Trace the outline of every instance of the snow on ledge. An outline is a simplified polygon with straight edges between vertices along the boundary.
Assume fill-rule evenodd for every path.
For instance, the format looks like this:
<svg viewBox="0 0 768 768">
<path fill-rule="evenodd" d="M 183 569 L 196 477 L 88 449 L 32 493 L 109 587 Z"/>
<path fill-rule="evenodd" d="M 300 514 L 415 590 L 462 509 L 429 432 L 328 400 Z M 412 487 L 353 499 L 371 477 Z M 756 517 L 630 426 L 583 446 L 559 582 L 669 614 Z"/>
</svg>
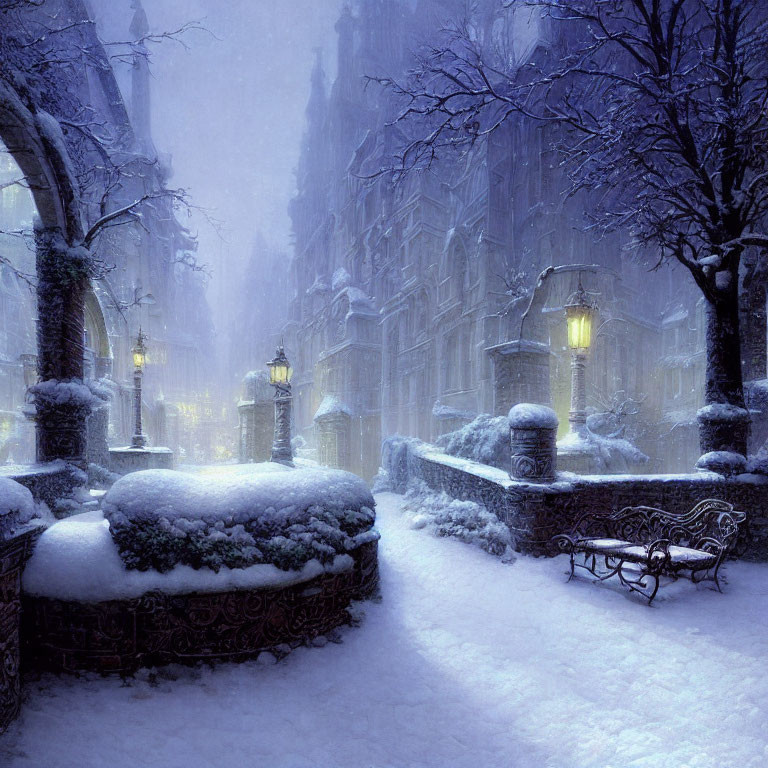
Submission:
<svg viewBox="0 0 768 768">
<path fill-rule="evenodd" d="M 721 421 L 742 422 L 749 421 L 750 418 L 748 410 L 730 404 L 718 403 L 714 403 L 705 406 L 697 411 L 697 416 L 700 421 Z"/>
<path fill-rule="evenodd" d="M 315 413 L 313 419 L 317 419 L 326 416 L 339 414 L 352 415 L 352 411 L 349 406 L 334 395 L 326 395 L 321 402 L 320 406 Z"/>
<path fill-rule="evenodd" d="M 194 569 L 185 565 L 178 565 L 168 572 L 128 570 L 125 566 L 110 533 L 108 523 L 99 512 L 88 512 L 56 522 L 42 534 L 23 574 L 22 585 L 26 594 L 62 600 L 88 602 L 136 598 L 151 591 L 161 591 L 167 594 L 179 594 L 195 592 L 224 592 L 236 589 L 252 589 L 282 587 L 307 581 L 325 572 L 342 572 L 351 568 L 354 560 L 348 555 L 340 555 L 324 568 L 317 559 L 310 561 L 299 571 L 283 571 L 270 564 L 259 564 L 240 569 L 221 568 L 217 573 L 208 568 Z"/>
<path fill-rule="evenodd" d="M 509 412 L 508 417 L 511 428 L 516 429 L 557 429 L 559 422 L 558 418 L 554 410 L 546 406 L 537 404 L 527 403 L 521 403 L 514 406 Z"/>
</svg>

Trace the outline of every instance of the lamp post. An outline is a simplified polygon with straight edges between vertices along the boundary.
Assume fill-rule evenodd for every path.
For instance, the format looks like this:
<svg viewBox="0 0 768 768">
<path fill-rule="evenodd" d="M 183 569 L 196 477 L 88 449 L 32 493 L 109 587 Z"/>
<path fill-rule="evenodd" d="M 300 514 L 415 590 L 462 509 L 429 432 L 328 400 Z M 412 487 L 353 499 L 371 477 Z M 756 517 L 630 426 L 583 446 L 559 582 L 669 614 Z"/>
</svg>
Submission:
<svg viewBox="0 0 768 768">
<path fill-rule="evenodd" d="M 134 367 L 134 400 L 135 422 L 135 432 L 132 438 L 131 448 L 145 448 L 147 440 L 142 431 L 141 396 L 141 392 L 143 369 L 146 359 L 146 349 L 145 342 L 146 338 L 140 327 L 137 340 L 132 350 Z"/>
<path fill-rule="evenodd" d="M 571 404 L 569 416 L 570 433 L 581 437 L 586 437 L 586 379 L 585 375 L 587 358 L 592 339 L 592 324 L 597 311 L 596 305 L 590 300 L 582 285 L 580 275 L 576 292 L 570 296 L 565 306 L 569 347 L 571 351 L 571 368 L 572 372 L 571 395 Z"/>
<path fill-rule="evenodd" d="M 290 382 L 292 374 L 292 370 L 290 366 L 282 344 L 277 349 L 275 358 L 267 363 L 269 370 L 270 382 L 275 388 L 274 398 L 275 410 L 274 438 L 271 453 L 271 461 L 293 466 L 293 458 L 291 444 L 291 403 L 292 399 Z"/>
</svg>

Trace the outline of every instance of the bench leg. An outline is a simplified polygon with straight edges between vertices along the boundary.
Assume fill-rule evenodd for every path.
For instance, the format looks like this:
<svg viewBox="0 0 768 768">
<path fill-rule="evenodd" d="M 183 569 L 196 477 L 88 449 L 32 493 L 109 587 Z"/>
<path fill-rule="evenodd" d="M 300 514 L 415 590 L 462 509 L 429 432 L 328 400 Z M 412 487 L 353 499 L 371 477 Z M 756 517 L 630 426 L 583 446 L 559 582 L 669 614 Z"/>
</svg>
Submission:
<svg viewBox="0 0 768 768">
<path fill-rule="evenodd" d="M 631 590 L 639 593 L 648 599 L 648 605 L 650 605 L 657 594 L 660 584 L 659 575 L 646 570 L 642 571 L 638 579 L 629 579 L 625 577 L 622 571 L 622 566 L 626 563 L 622 560 L 617 570 L 620 581 Z M 645 581 L 650 578 L 654 582 L 652 591 L 648 594 L 648 588 Z"/>
</svg>

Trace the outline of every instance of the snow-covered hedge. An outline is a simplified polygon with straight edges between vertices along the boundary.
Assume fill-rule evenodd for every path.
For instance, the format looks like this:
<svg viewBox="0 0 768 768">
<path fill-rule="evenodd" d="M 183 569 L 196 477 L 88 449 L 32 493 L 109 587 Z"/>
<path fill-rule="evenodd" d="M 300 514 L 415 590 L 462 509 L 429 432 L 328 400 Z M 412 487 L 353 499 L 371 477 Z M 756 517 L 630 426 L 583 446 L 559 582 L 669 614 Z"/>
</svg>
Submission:
<svg viewBox="0 0 768 768">
<path fill-rule="evenodd" d="M 441 436 L 435 441 L 437 445 L 450 455 L 471 460 L 503 469 L 508 470 L 511 462 L 511 449 L 509 423 L 507 417 L 493 417 L 483 413 L 461 429 Z"/>
<path fill-rule="evenodd" d="M 270 563 L 283 570 L 298 570 L 313 558 L 325 564 L 367 542 L 378 538 L 378 533 L 371 529 L 375 521 L 373 496 L 363 481 L 352 473 L 322 468 L 303 468 L 248 475 L 191 475 L 170 470 L 147 470 L 126 475 L 113 485 L 103 501 L 104 514 L 123 560 L 129 569 L 167 571 L 179 564 L 200 568 L 244 568 L 254 564 Z"/>
<path fill-rule="evenodd" d="M 9 535 L 21 525 L 27 522 L 35 516 L 36 508 L 31 492 L 19 483 L 9 478 L 0 477 L 0 539 Z"/>
<path fill-rule="evenodd" d="M 479 547 L 485 551 L 509 561 L 514 559 L 511 536 L 509 528 L 483 506 L 474 502 L 453 499 L 445 493 L 436 493 L 421 480 L 412 480 L 405 495 L 403 510 L 411 515 L 411 526 L 415 528 L 429 527 L 437 536 L 451 536 Z"/>
</svg>

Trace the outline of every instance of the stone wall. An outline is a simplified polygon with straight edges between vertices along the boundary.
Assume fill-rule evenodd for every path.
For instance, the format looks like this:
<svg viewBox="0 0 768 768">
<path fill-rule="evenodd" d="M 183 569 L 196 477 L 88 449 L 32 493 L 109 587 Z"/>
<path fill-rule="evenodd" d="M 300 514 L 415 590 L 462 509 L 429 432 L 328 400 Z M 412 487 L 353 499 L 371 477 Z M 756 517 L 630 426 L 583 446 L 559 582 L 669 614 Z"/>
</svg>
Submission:
<svg viewBox="0 0 768 768">
<path fill-rule="evenodd" d="M 548 542 L 555 534 L 568 531 L 579 516 L 585 512 L 605 513 L 628 506 L 647 505 L 661 508 L 672 513 L 686 513 L 699 501 L 708 498 L 722 499 L 747 513 L 747 524 L 741 542 L 742 558 L 768 562 L 768 477 L 745 475 L 726 478 L 711 472 L 674 475 L 640 475 L 582 476 L 560 472 L 555 482 L 538 484 L 513 480 L 505 471 L 443 454 L 435 447 L 413 439 L 392 438 L 386 442 L 383 458 L 384 469 L 388 471 L 394 491 L 403 492 L 411 479 L 421 479 L 433 490 L 444 491 L 454 498 L 470 500 L 482 504 L 506 523 L 512 534 L 515 548 L 520 552 L 537 555 L 555 554 Z"/>
<path fill-rule="evenodd" d="M 86 480 L 86 475 L 76 467 L 60 460 L 52 462 L 27 466 L 8 466 L 0 469 L 0 476 L 9 478 L 21 484 L 30 490 L 35 501 L 45 502 L 50 508 L 54 508 L 57 500 L 69 496 L 74 489 L 85 484 Z"/>
<path fill-rule="evenodd" d="M 0 734 L 18 714 L 21 705 L 20 652 L 20 631 L 21 609 L 20 574 L 27 559 L 42 528 L 30 526 L 8 539 L 0 540 Z"/>
<path fill-rule="evenodd" d="M 228 592 L 167 595 L 160 592 L 148 593 L 139 598 L 88 603 L 25 596 L 23 604 L 22 640 L 25 668 L 63 672 L 89 671 L 120 673 L 131 672 L 142 666 L 219 661 L 235 662 L 255 658 L 262 650 L 280 654 L 286 646 L 295 647 L 348 622 L 350 601 L 368 599 L 378 591 L 377 541 L 361 545 L 353 554 L 354 567 L 339 573 L 324 573 L 307 582 L 272 588 L 232 590 Z"/>
</svg>

